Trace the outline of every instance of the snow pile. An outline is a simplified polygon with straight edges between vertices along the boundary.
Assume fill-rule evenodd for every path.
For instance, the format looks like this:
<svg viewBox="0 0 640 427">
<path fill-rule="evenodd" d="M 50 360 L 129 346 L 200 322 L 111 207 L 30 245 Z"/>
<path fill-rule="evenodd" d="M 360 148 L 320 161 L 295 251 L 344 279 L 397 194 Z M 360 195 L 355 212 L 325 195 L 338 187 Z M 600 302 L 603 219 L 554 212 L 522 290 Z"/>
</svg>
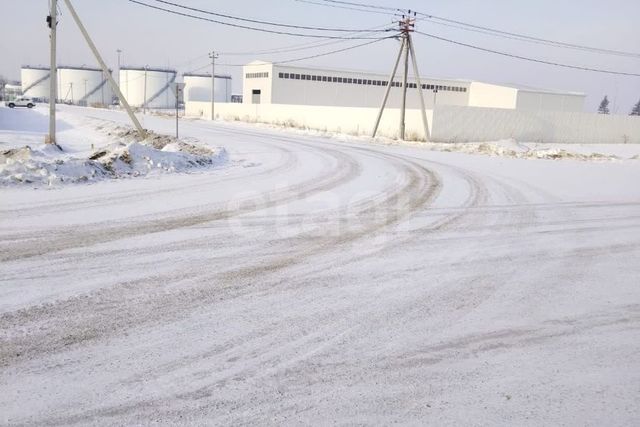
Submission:
<svg viewBox="0 0 640 427">
<path fill-rule="evenodd" d="M 504 140 L 503 141 L 476 143 L 432 143 L 422 144 L 427 148 L 435 151 L 450 152 L 461 152 L 473 154 L 480 154 L 504 157 L 534 159 L 555 159 L 594 160 L 615 160 L 620 158 L 613 154 L 604 154 L 596 152 L 586 152 L 582 153 L 569 147 L 562 147 L 552 144 L 534 144 L 520 143 L 514 140 Z"/>
<path fill-rule="evenodd" d="M 112 144 L 92 154 L 87 158 L 79 158 L 66 155 L 56 148 L 49 146 L 37 151 L 28 146 L 6 150 L 0 153 L 0 185 L 22 184 L 51 185 L 62 183 L 71 183 L 90 182 L 106 179 L 145 176 L 150 174 L 182 172 L 195 168 L 217 166 L 228 162 L 227 152 L 222 148 L 211 149 L 186 143 L 167 136 L 152 134 L 145 140 L 139 141 L 126 131 L 121 134 L 121 141 Z"/>
</svg>

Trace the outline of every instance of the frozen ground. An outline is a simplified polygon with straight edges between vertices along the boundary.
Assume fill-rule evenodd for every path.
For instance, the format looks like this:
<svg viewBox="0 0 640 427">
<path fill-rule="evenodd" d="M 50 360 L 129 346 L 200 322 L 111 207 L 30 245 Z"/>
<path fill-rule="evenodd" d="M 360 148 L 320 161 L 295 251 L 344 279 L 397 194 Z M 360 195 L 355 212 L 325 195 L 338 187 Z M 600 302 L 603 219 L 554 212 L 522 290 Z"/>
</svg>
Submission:
<svg viewBox="0 0 640 427">
<path fill-rule="evenodd" d="M 374 144 L 301 135 L 247 125 L 183 121 L 182 134 L 211 147 L 225 146 L 231 162 L 223 168 L 34 189 L 25 185 L 0 188 L 0 425 L 31 425 L 264 424 L 563 425 L 636 425 L 640 424 L 640 163 L 636 160 L 540 160 L 433 151 L 416 146 Z M 102 124 L 127 123 L 122 113 L 64 107 L 61 112 L 89 129 L 69 125 L 67 144 L 87 151 L 86 143 L 71 141 Z M 147 116 L 145 126 L 160 132 L 172 133 L 172 120 Z M 37 138 L 20 129 L 6 130 L 1 134 Z"/>
</svg>

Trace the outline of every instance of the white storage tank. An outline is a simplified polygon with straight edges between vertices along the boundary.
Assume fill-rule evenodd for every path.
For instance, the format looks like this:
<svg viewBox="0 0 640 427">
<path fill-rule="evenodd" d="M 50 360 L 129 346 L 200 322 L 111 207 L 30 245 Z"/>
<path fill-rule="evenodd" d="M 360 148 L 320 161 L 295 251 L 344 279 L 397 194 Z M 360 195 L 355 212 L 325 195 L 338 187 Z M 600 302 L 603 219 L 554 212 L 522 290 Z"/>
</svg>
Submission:
<svg viewBox="0 0 640 427">
<path fill-rule="evenodd" d="M 145 67 L 137 68 L 124 66 L 120 68 L 119 77 L 121 91 L 129 104 L 134 107 L 142 107 L 163 109 L 168 108 L 175 108 L 175 96 L 171 89 L 171 83 L 175 82 L 177 74 L 175 70 L 169 69 Z"/>
<path fill-rule="evenodd" d="M 211 74 L 207 74 L 185 73 L 183 76 L 185 85 L 184 98 L 184 102 L 194 101 L 211 102 Z M 227 75 L 215 75 L 215 92 L 214 94 L 216 102 L 231 102 L 231 76 Z"/>
<path fill-rule="evenodd" d="M 101 69 L 88 67 L 74 67 L 60 66 L 58 69 L 58 97 L 59 101 L 78 105 L 108 105 L 112 103 L 113 93 L 106 77 Z"/>
<path fill-rule="evenodd" d="M 38 101 L 45 101 L 49 99 L 50 83 L 50 70 L 48 67 L 34 66 L 22 66 L 21 71 L 21 78 L 23 95 L 36 99 Z"/>
</svg>

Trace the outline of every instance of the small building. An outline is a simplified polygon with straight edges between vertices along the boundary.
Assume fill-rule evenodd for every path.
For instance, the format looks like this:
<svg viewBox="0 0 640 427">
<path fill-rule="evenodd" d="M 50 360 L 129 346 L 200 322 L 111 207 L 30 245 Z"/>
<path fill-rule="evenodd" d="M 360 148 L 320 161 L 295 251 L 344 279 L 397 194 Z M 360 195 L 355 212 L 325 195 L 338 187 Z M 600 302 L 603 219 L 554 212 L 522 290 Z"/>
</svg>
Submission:
<svg viewBox="0 0 640 427">
<path fill-rule="evenodd" d="M 380 105 L 388 84 L 389 77 L 382 74 L 280 65 L 267 62 L 255 61 L 243 66 L 243 103 L 256 104 L 278 104 L 376 108 Z M 424 77 L 421 81 L 426 108 L 430 109 L 438 105 L 463 106 L 530 110 L 571 111 L 583 111 L 585 94 L 544 90 L 506 85 L 499 85 L 467 80 L 443 79 Z M 420 109 L 420 102 L 416 78 L 410 77 L 407 83 L 407 109 Z M 398 74 L 393 82 L 387 106 L 391 108 L 400 108 L 402 93 L 402 75 Z"/>
<path fill-rule="evenodd" d="M 22 87 L 20 82 L 11 81 L 6 83 L 0 92 L 0 101 L 9 101 L 13 100 L 22 95 Z"/>
</svg>

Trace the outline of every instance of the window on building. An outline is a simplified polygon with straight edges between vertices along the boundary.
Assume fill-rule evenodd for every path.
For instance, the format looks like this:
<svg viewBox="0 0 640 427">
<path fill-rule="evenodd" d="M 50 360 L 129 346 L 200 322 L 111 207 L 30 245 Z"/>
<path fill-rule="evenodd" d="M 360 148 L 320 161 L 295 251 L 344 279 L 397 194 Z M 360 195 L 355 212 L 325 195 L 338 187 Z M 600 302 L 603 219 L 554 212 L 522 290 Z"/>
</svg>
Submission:
<svg viewBox="0 0 640 427">
<path fill-rule="evenodd" d="M 322 81 L 325 82 L 327 81 L 327 76 L 322 76 Z"/>
<path fill-rule="evenodd" d="M 312 77 L 312 81 L 317 81 L 317 76 L 313 75 Z"/>
<path fill-rule="evenodd" d="M 295 79 L 300 80 L 300 74 L 295 74 Z"/>
</svg>

